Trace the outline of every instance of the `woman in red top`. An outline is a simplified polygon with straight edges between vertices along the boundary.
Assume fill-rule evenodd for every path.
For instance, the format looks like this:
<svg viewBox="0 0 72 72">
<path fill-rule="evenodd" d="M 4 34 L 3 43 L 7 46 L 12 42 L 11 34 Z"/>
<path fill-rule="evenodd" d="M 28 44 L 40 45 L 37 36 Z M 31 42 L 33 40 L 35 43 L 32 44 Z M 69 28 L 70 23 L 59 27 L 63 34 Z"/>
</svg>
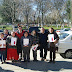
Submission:
<svg viewBox="0 0 72 72">
<path fill-rule="evenodd" d="M 19 57 L 17 51 L 18 39 L 15 35 L 15 32 L 11 32 L 11 36 L 8 37 L 6 41 L 7 43 L 7 60 L 12 60 L 12 62 L 18 60 Z"/>
</svg>

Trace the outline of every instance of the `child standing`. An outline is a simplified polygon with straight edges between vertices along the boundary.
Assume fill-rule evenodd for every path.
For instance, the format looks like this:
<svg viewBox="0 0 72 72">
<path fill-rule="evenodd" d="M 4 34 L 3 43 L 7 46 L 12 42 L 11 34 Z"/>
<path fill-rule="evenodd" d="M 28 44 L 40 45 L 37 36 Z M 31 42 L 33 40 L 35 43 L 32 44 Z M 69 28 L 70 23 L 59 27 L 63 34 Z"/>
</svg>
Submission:
<svg viewBox="0 0 72 72">
<path fill-rule="evenodd" d="M 23 35 L 21 39 L 21 44 L 24 55 L 24 62 L 27 62 L 25 61 L 29 62 L 30 60 L 30 53 L 31 43 L 32 45 L 31 37 L 29 36 L 27 31 L 25 31 L 24 33 L 24 37 Z"/>
<path fill-rule="evenodd" d="M 11 36 L 8 37 L 6 41 L 7 41 L 7 60 L 12 60 L 13 63 L 15 61 L 18 60 L 19 57 L 17 51 L 18 39 L 15 35 L 15 32 L 11 32 Z"/>
<path fill-rule="evenodd" d="M 2 64 L 5 63 L 6 57 L 6 40 L 4 38 L 4 34 L 2 32 L 0 35 L 0 50 L 1 60 Z"/>
</svg>

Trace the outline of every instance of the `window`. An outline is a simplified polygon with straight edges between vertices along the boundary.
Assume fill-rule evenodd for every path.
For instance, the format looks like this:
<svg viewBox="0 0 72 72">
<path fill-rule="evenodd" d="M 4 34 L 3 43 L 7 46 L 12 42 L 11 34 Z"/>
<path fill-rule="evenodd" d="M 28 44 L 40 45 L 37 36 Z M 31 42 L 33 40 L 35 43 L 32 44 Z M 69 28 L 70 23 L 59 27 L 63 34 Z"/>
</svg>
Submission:
<svg viewBox="0 0 72 72">
<path fill-rule="evenodd" d="M 62 33 L 60 34 L 59 35 L 60 40 L 64 39 L 68 36 L 70 35 L 66 33 Z"/>
<path fill-rule="evenodd" d="M 65 31 L 69 31 L 71 29 L 69 28 L 67 29 L 65 29 Z"/>
</svg>

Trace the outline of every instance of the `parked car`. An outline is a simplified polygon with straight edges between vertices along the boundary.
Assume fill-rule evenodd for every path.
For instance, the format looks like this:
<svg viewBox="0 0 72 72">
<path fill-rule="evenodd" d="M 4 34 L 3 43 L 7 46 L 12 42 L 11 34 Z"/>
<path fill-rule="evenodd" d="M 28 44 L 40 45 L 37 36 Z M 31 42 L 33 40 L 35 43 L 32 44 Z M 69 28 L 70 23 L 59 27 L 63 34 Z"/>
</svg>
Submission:
<svg viewBox="0 0 72 72">
<path fill-rule="evenodd" d="M 69 31 L 71 29 L 69 28 L 63 28 L 65 29 L 57 30 L 56 29 L 56 33 L 59 34 L 65 31 Z"/>
<path fill-rule="evenodd" d="M 3 30 L 0 30 L 0 33 L 3 33 Z"/>
<path fill-rule="evenodd" d="M 59 35 L 60 41 L 59 39 L 58 48 L 58 53 L 64 58 L 71 58 L 72 60 L 72 31 L 68 31 L 64 32 L 60 34 Z"/>
<path fill-rule="evenodd" d="M 39 34 L 40 32 L 41 27 L 30 27 L 29 29 L 29 33 L 30 33 L 34 30 L 36 30 Z M 48 32 L 48 29 L 45 29 L 45 32 Z"/>
<path fill-rule="evenodd" d="M 29 29 L 29 33 L 30 33 L 34 30 L 37 30 L 35 31 L 40 32 L 40 28 L 42 27 L 30 27 Z"/>
</svg>

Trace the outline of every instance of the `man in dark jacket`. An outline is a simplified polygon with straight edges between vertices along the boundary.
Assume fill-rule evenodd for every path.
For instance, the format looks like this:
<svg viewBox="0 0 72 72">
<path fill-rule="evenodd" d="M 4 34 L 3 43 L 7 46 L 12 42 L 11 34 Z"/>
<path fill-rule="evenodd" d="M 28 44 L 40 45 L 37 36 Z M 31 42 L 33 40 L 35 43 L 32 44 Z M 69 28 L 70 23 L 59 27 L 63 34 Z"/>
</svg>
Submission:
<svg viewBox="0 0 72 72">
<path fill-rule="evenodd" d="M 15 34 L 17 34 L 15 35 L 19 38 L 17 50 L 18 54 L 18 56 L 21 52 L 21 56 L 19 60 L 23 59 L 22 58 L 22 48 L 20 42 L 20 40 L 23 35 L 25 31 L 21 29 L 23 28 L 20 26 L 18 26 L 18 29 Z"/>
<path fill-rule="evenodd" d="M 40 53 L 41 61 L 44 61 L 42 60 L 46 61 L 47 51 L 47 40 L 48 38 L 47 37 L 48 33 L 46 33 L 44 28 L 41 28 L 41 33 L 39 35 L 39 39 L 40 49 Z M 44 50 L 44 56 L 43 53 L 43 48 Z"/>
</svg>

